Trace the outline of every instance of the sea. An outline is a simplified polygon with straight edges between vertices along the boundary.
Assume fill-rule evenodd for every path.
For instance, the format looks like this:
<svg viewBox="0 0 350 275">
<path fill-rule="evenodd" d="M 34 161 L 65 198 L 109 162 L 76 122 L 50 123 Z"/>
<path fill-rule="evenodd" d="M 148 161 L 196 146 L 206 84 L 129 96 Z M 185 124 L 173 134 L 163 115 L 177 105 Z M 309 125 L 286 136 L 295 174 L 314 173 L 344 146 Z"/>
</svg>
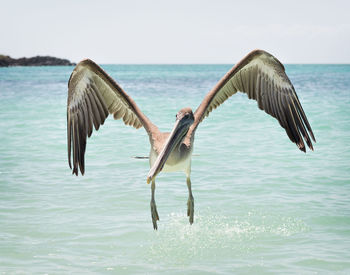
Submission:
<svg viewBox="0 0 350 275">
<path fill-rule="evenodd" d="M 146 182 L 149 166 L 148 159 L 134 158 L 148 156 L 150 148 L 147 132 L 142 128 L 137 130 L 109 117 L 99 131 L 94 131 L 87 143 L 85 176 L 73 176 L 67 161 L 67 135 L 66 128 L 67 82 L 74 67 L 18 67 L 0 68 L 0 274 L 350 274 L 350 65 L 318 65 L 286 64 L 286 71 L 295 88 L 317 140 L 312 151 L 302 152 L 291 142 L 277 120 L 258 109 L 256 102 L 241 93 L 237 93 L 216 109 L 199 125 L 195 138 L 191 176 L 195 210 L 194 224 L 190 226 L 187 215 L 187 190 L 185 173 L 161 173 L 156 179 L 156 201 L 159 215 L 158 230 L 153 230 L 150 208 L 151 188 Z M 170 131 L 175 121 L 175 115 L 181 108 L 189 106 L 195 111 L 206 94 L 233 65 L 102 65 L 103 69 L 114 78 L 135 101 L 143 112 L 163 131 Z"/>
</svg>

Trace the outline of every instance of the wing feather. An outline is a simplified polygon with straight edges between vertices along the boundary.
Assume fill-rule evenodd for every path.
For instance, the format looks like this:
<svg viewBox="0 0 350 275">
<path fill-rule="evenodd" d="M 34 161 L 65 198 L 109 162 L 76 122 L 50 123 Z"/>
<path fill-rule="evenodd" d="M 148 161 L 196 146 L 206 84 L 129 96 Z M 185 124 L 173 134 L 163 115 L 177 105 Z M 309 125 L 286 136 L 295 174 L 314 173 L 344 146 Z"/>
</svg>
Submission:
<svg viewBox="0 0 350 275">
<path fill-rule="evenodd" d="M 94 120 L 93 116 L 91 103 L 88 95 L 87 97 L 86 95 L 85 100 L 85 101 L 87 109 L 88 126 L 88 137 L 90 137 L 92 133 L 93 129 L 93 124 L 94 124 L 93 120 Z"/>
<path fill-rule="evenodd" d="M 159 133 L 158 128 L 142 113 L 136 104 L 112 78 L 102 70 L 99 66 L 89 59 L 82 61 L 76 66 L 71 75 L 68 84 L 67 117 L 67 137 L 68 163 L 74 174 L 78 175 L 78 169 L 83 175 L 85 171 L 85 161 L 86 139 L 91 136 L 94 127 L 97 131 L 101 125 L 103 125 L 109 114 L 113 114 L 114 119 L 118 119 L 122 118 L 125 124 L 137 128 L 144 127 L 149 135 L 151 140 L 152 135 Z M 71 160 L 72 154 L 73 152 L 73 166 Z"/>
<path fill-rule="evenodd" d="M 68 160 L 69 166 L 72 170 L 71 159 L 71 144 L 72 128 L 72 118 L 71 120 L 67 114 L 67 143 L 68 149 L 67 147 L 68 151 Z"/>
<path fill-rule="evenodd" d="M 244 58 L 227 73 L 204 98 L 202 102 L 194 113 L 195 121 L 189 130 L 184 143 L 188 145 L 199 124 L 212 110 L 216 108 L 232 95 L 239 91 L 247 94 L 248 98 L 256 100 L 259 108 L 277 119 L 281 127 L 283 127 L 291 141 L 297 145 L 300 150 L 306 152 L 304 140 L 310 149 L 313 150 L 311 139 L 316 142 L 313 132 L 298 98 L 293 86 L 285 72 L 284 66 L 273 55 L 261 50 L 255 50 L 250 53 Z"/>
</svg>

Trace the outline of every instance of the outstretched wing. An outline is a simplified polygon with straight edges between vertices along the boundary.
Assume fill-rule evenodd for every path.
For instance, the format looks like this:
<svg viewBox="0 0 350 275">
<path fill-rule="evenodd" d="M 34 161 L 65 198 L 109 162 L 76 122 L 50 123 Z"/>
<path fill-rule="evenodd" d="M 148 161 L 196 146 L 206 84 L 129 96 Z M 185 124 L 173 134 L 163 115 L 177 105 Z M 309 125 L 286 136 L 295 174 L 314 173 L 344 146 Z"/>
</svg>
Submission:
<svg viewBox="0 0 350 275">
<path fill-rule="evenodd" d="M 84 174 L 84 157 L 85 153 L 87 136 L 90 137 L 93 131 L 93 124 L 96 130 L 102 125 L 109 114 L 113 114 L 114 118 L 118 119 L 122 118 L 125 124 L 137 128 L 144 127 L 151 137 L 152 131 L 156 131 L 157 127 L 142 113 L 132 98 L 128 96 L 120 86 L 96 64 L 92 61 L 87 59 L 82 61 L 76 66 L 71 75 L 68 84 L 67 117 L 67 132 L 68 160 L 70 168 L 72 168 L 71 159 L 71 151 L 73 151 L 73 174 L 78 175 L 78 166 L 82 174 Z"/>
<path fill-rule="evenodd" d="M 297 145 L 300 150 L 306 151 L 303 138 L 312 151 L 313 147 L 309 134 L 314 142 L 316 142 L 310 125 L 305 114 L 292 84 L 285 72 L 284 66 L 273 55 L 261 50 L 255 50 L 250 53 L 231 69 L 216 85 L 205 97 L 200 105 L 194 114 L 195 120 L 186 137 L 188 142 L 199 124 L 211 111 L 219 106 L 227 99 L 238 91 L 246 93 L 250 99 L 256 100 L 259 108 L 277 119 L 286 132 L 291 141 Z"/>
</svg>

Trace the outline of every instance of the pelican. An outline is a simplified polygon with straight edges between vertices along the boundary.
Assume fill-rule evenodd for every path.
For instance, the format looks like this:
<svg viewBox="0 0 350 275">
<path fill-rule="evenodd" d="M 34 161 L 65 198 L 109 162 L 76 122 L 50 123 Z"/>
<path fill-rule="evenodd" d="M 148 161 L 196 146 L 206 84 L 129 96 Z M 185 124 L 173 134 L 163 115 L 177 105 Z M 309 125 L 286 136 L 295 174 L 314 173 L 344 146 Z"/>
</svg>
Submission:
<svg viewBox="0 0 350 275">
<path fill-rule="evenodd" d="M 148 134 L 151 147 L 149 157 L 150 170 L 147 176 L 147 183 L 151 183 L 151 199 L 150 204 L 153 227 L 156 231 L 159 218 L 155 201 L 155 179 L 159 172 L 181 171 L 185 173 L 188 190 L 187 213 L 191 225 L 194 220 L 194 200 L 191 187 L 191 162 L 195 133 L 198 126 L 209 113 L 238 91 L 247 94 L 248 98 L 256 100 L 259 108 L 275 118 L 285 130 L 289 138 L 301 151 L 306 152 L 305 140 L 308 147 L 313 150 L 312 140 L 316 142 L 314 135 L 294 88 L 286 73 L 283 65 L 277 58 L 263 50 L 254 50 L 247 55 L 221 78 L 221 79 L 205 97 L 195 112 L 188 107 L 180 109 L 176 116 L 175 124 L 171 132 L 161 132 L 139 108 L 132 98 L 100 67 L 90 59 L 86 59 L 77 64 L 70 77 L 68 84 L 67 117 L 67 134 L 68 162 L 73 174 L 78 176 L 79 170 L 84 176 L 85 168 L 85 154 L 87 137 L 90 137 L 93 131 L 93 125 L 97 131 L 109 114 L 113 114 L 114 119 L 123 119 L 125 125 L 129 125 L 137 129 L 143 127 Z M 70 161 L 73 154 L 73 163 Z"/>
</svg>

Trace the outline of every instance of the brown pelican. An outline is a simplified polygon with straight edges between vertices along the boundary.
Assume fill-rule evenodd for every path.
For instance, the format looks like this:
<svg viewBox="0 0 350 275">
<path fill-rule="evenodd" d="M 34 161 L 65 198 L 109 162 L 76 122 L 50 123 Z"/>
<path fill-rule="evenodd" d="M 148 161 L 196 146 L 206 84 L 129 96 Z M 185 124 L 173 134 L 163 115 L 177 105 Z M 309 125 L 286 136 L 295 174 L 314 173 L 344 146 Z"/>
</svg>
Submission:
<svg viewBox="0 0 350 275">
<path fill-rule="evenodd" d="M 154 229 L 157 229 L 157 220 L 159 220 L 154 196 L 155 190 L 155 178 L 159 172 L 183 171 L 186 175 L 189 194 L 187 205 L 187 214 L 191 225 L 193 223 L 194 207 L 190 176 L 191 168 L 191 161 L 195 132 L 199 124 L 213 110 L 238 91 L 246 93 L 250 99 L 256 100 L 259 108 L 277 119 L 279 123 L 285 130 L 290 140 L 297 145 L 300 150 L 306 152 L 304 141 L 312 151 L 313 147 L 310 137 L 316 143 L 314 135 L 292 84 L 285 72 L 284 66 L 273 55 L 261 50 L 253 50 L 228 72 L 204 98 L 202 102 L 193 114 L 191 108 L 184 108 L 177 112 L 175 124 L 171 132 L 162 133 L 139 108 L 131 97 L 100 67 L 92 61 L 88 59 L 82 61 L 74 68 L 68 83 L 67 122 L 67 131 L 68 159 L 70 168 L 72 168 L 71 157 L 71 151 L 73 151 L 73 174 L 78 175 L 78 169 L 84 175 L 84 157 L 86 146 L 86 139 L 91 136 L 94 126 L 97 131 L 109 114 L 113 114 L 115 120 L 122 118 L 125 124 L 138 128 L 144 127 L 148 134 L 151 146 L 149 158 L 150 168 L 147 178 L 147 183 L 151 183 L 151 214 Z"/>
</svg>

